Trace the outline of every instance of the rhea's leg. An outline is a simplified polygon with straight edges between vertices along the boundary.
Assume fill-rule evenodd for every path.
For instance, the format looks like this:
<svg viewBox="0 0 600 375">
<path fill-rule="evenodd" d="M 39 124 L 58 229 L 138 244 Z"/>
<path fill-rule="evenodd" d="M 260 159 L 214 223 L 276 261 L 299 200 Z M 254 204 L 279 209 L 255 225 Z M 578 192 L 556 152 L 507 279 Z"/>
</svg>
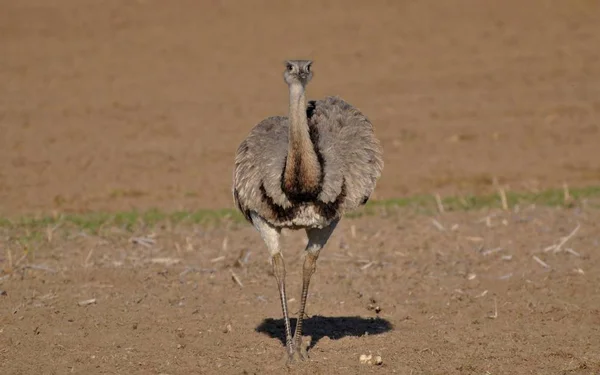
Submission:
<svg viewBox="0 0 600 375">
<path fill-rule="evenodd" d="M 286 341 L 286 346 L 288 354 L 292 355 L 293 351 L 292 342 L 291 329 L 288 311 L 287 302 L 286 292 L 285 287 L 285 267 L 283 258 L 281 253 L 276 253 L 278 254 L 272 255 L 272 259 L 273 271 L 278 285 L 279 293 L 284 320 Z"/>
<path fill-rule="evenodd" d="M 307 356 L 306 351 L 302 347 L 302 328 L 305 311 L 307 296 L 311 277 L 316 269 L 316 263 L 321 249 L 324 247 L 336 226 L 339 220 L 335 220 L 329 226 L 322 229 L 307 229 L 308 243 L 306 250 L 303 266 L 303 278 L 300 309 L 296 327 L 295 329 L 293 347 L 294 345 L 294 350 L 304 358 Z"/>
<path fill-rule="evenodd" d="M 293 352 L 291 330 L 287 304 L 287 300 L 285 286 L 285 276 L 286 274 L 284 262 L 280 247 L 280 229 L 272 226 L 259 216 L 253 213 L 251 215 L 254 225 L 259 232 L 269 251 L 271 256 L 271 260 L 273 268 L 273 272 L 277 282 L 285 326 L 286 345 L 287 353 L 291 357 Z"/>
</svg>

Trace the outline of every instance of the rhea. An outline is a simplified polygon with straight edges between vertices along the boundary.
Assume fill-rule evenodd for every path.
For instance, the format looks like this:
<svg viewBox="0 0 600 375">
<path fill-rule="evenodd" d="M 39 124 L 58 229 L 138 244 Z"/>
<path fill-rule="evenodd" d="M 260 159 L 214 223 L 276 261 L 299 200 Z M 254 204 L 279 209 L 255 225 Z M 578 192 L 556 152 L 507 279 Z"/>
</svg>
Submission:
<svg viewBox="0 0 600 375">
<path fill-rule="evenodd" d="M 278 287 L 285 327 L 286 350 L 290 361 L 307 359 L 307 353 L 302 347 L 302 326 L 311 276 L 315 271 L 318 257 L 344 213 L 364 205 L 372 193 L 383 169 L 382 150 L 371 123 L 358 109 L 336 96 L 306 103 L 306 87 L 313 76 L 311 60 L 288 60 L 285 64 L 284 79 L 289 88 L 289 116 L 268 117 L 256 125 L 237 148 L 233 180 L 233 195 L 236 206 L 260 234 L 270 254 L 273 271 Z M 280 244 L 280 232 L 285 228 L 294 230 L 305 229 L 309 241 L 305 249 L 302 276 L 302 285 L 299 314 L 293 337 L 290 324 L 285 285 L 286 271 Z"/>
</svg>

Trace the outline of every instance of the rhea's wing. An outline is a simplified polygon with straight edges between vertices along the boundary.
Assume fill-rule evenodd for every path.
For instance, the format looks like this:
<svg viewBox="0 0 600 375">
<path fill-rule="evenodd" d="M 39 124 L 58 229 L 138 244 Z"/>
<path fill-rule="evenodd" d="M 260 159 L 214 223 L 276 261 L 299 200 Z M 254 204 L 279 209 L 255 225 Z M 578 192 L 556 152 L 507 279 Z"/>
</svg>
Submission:
<svg viewBox="0 0 600 375">
<path fill-rule="evenodd" d="M 345 194 L 343 209 L 348 210 L 353 209 L 366 202 L 373 191 L 383 168 L 382 149 L 374 133 L 372 124 L 359 110 L 338 97 L 328 97 L 322 100 L 309 102 L 309 124 L 318 134 L 318 149 L 321 154 L 324 164 L 324 178 L 322 191 L 319 198 L 325 202 L 334 202 L 343 190 Z"/>
<path fill-rule="evenodd" d="M 234 200 L 237 206 L 249 221 L 249 211 L 254 211 L 263 217 L 268 218 L 273 214 L 269 208 L 269 202 L 285 208 L 289 206 L 289 202 L 281 189 L 281 177 L 287 153 L 288 137 L 288 121 L 286 117 L 277 116 L 267 118 L 254 127 L 248 136 L 239 146 L 236 154 L 233 189 Z"/>
</svg>

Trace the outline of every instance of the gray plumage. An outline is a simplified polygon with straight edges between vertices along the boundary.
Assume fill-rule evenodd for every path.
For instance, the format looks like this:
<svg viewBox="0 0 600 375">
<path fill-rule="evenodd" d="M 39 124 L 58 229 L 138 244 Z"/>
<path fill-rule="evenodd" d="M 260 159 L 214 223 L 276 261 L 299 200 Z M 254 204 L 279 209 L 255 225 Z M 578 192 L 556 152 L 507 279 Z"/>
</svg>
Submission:
<svg viewBox="0 0 600 375">
<path fill-rule="evenodd" d="M 284 78 L 289 87 L 290 104 L 288 117 L 279 116 L 267 118 L 254 127 L 238 148 L 235 159 L 233 194 L 236 206 L 260 233 L 270 253 L 275 277 L 277 281 L 284 320 L 288 360 L 306 359 L 307 355 L 302 345 L 302 326 L 310 279 L 316 268 L 316 260 L 344 213 L 366 203 L 373 191 L 383 168 L 382 151 L 379 141 L 375 138 L 372 124 L 359 110 L 338 97 L 331 97 L 306 103 L 305 88 L 312 77 L 311 60 L 291 60 L 286 62 Z M 305 229 L 308 237 L 303 268 L 303 280 L 299 314 L 293 338 L 289 319 L 285 286 L 285 268 L 280 243 L 281 228 Z"/>
<path fill-rule="evenodd" d="M 314 225 L 321 227 L 332 219 L 341 217 L 343 213 L 356 208 L 367 201 L 374 189 L 383 167 L 381 146 L 374 135 L 372 125 L 366 117 L 357 109 L 338 97 L 327 97 L 323 100 L 311 101 L 308 106 L 308 122 L 310 130 L 318 134 L 318 142 L 315 146 L 322 156 L 323 167 L 323 176 L 322 189 L 318 195 L 318 200 L 324 203 L 333 203 L 339 196 L 345 182 L 345 195 L 334 217 L 324 220 L 320 217 L 314 217 Z M 235 160 L 234 191 L 234 199 L 237 206 L 249 221 L 249 211 L 254 211 L 274 225 L 282 227 L 292 227 L 298 222 L 310 227 L 310 221 L 303 218 L 282 221 L 273 210 L 261 192 L 261 185 L 273 203 L 285 209 L 291 208 L 294 204 L 282 189 L 282 175 L 288 150 L 289 118 L 281 116 L 267 118 L 254 127 L 238 148 Z M 301 207 L 311 207 L 314 202 L 301 203 Z"/>
</svg>

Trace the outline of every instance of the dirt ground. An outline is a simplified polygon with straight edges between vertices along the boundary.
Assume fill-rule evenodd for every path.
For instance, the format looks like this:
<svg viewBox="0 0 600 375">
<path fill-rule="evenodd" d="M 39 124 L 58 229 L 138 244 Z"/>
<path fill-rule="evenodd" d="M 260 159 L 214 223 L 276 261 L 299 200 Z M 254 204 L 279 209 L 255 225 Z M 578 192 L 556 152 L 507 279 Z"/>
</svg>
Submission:
<svg viewBox="0 0 600 375">
<path fill-rule="evenodd" d="M 533 191 L 547 187 L 600 185 L 600 3 L 592 0 L 554 1 L 311 1 L 157 1 L 25 0 L 0 3 L 0 217 L 39 213 L 106 211 L 158 208 L 169 210 L 232 207 L 230 188 L 234 150 L 252 126 L 264 117 L 287 112 L 287 93 L 281 75 L 285 58 L 314 58 L 315 77 L 307 90 L 311 99 L 337 93 L 369 116 L 384 147 L 386 165 L 374 198 L 394 198 L 413 194 L 490 192 L 495 180 L 511 189 Z M 311 361 L 287 371 L 279 365 L 282 354 L 280 309 L 264 246 L 252 228 L 244 226 L 139 228 L 132 234 L 117 228 L 105 228 L 98 234 L 58 230 L 53 238 L 25 245 L 17 240 L 19 233 L 0 228 L 0 319 L 0 374 L 119 374 L 262 373 L 535 374 L 600 374 L 599 211 L 585 204 L 569 210 L 522 206 L 518 211 L 449 213 L 436 218 L 444 230 L 433 224 L 432 218 L 408 210 L 344 221 L 320 259 L 309 299 L 307 336 L 312 336 Z M 291 310 L 298 308 L 302 237 L 297 233 L 286 236 Z M 543 250 L 574 230 L 579 222 L 581 229 L 557 252 Z M 358 356 L 371 353 L 383 357 L 382 366 L 361 365 Z M 154 235 L 154 243 L 132 244 L 131 237 Z M 244 250 L 251 255 L 238 267 L 231 267 Z M 9 263 L 17 264 L 17 273 L 6 273 Z M 231 270 L 240 278 L 243 287 L 233 282 Z"/>
<path fill-rule="evenodd" d="M 275 374 L 392 373 L 403 374 L 600 374 L 600 211 L 596 209 L 549 209 L 525 207 L 516 212 L 490 212 L 452 213 L 432 218 L 407 211 L 343 221 L 321 256 L 311 286 L 305 335 L 311 339 L 310 361 L 287 369 L 283 365 L 282 322 L 277 290 L 264 246 L 254 230 L 245 225 L 239 227 L 142 229 L 132 234 L 112 227 L 95 236 L 74 232 L 66 237 L 57 235 L 33 252 L 25 268 L 0 284 L 6 295 L 0 297 L 0 374 Z M 290 232 L 283 240 L 288 272 L 289 307 L 297 312 L 300 295 L 302 234 Z M 360 364 L 360 354 L 380 355 L 384 363 L 380 366 Z M 580 226 L 559 252 L 546 249 Z M 131 243 L 131 238 L 146 237 L 144 244 Z M 232 280 L 232 271 L 241 282 L 241 286 Z"/>
<path fill-rule="evenodd" d="M 8 215 L 57 209 L 73 211 L 158 207 L 165 208 L 232 207 L 230 188 L 233 152 L 251 127 L 267 116 L 287 113 L 287 88 L 281 77 L 284 58 L 314 58 L 315 77 L 307 90 L 310 98 L 338 94 L 367 113 L 383 143 L 387 167 L 376 194 L 381 199 L 417 193 L 479 192 L 489 188 L 494 178 L 516 189 L 534 189 L 566 183 L 578 185 L 600 182 L 600 158 L 596 147 L 600 134 L 600 4 L 594 0 L 482 2 L 478 0 L 444 2 L 436 1 L 251 1 L 157 1 L 26 0 L 0 3 L 0 214 Z"/>
</svg>

